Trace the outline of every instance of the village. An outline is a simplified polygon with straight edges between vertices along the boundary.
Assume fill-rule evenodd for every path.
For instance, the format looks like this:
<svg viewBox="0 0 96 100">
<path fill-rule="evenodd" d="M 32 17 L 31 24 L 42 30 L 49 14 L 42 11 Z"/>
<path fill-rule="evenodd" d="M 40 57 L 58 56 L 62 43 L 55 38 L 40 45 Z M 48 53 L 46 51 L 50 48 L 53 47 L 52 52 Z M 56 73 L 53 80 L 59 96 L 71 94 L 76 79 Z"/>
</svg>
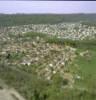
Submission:
<svg viewBox="0 0 96 100">
<path fill-rule="evenodd" d="M 58 23 L 60 24 L 51 25 L 43 24 L 33 25 L 35 24 L 29 25 L 15 26 L 2 28 L 0 31 L 0 37 L 3 37 L 1 38 L 0 39 L 1 43 L 5 43 L 4 48 L 2 45 L 0 54 L 2 59 L 2 57 L 4 57 L 8 59 L 4 61 L 6 62 L 10 65 L 18 65 L 19 67 L 20 68 L 28 71 L 28 68 L 28 67 L 26 68 L 23 66 L 29 66 L 33 65 L 38 66 L 42 66 L 38 68 L 37 67 L 36 71 L 39 76 L 42 76 L 46 78 L 44 79 L 51 80 L 52 76 L 58 72 L 60 72 L 62 78 L 64 75 L 62 74 L 67 74 L 64 72 L 68 71 L 68 67 L 65 66 L 70 66 L 76 57 L 76 48 L 73 48 L 67 45 L 63 47 L 56 44 L 50 44 L 45 42 L 44 39 L 40 38 L 39 36 L 35 37 L 35 39 L 30 40 L 30 37 L 25 37 L 23 36 L 29 32 L 34 32 L 47 34 L 53 36 L 55 36 L 59 38 L 69 39 L 76 40 L 90 39 L 94 39 L 96 35 L 96 29 L 95 27 L 91 27 L 85 26 L 79 23 Z M 13 55 L 17 56 L 21 55 L 21 57 L 20 59 L 10 60 L 10 57 L 15 56 Z M 23 38 L 25 38 L 28 40 L 23 42 Z M 89 53 L 87 52 L 85 51 L 85 54 Z M 29 70 L 30 73 L 31 71 L 32 70 Z M 83 53 L 79 54 L 82 55 L 82 54 Z M 30 67 L 29 68 L 30 69 Z"/>
<path fill-rule="evenodd" d="M 79 22 L 75 23 L 73 23 L 69 22 L 71 23 L 66 23 L 50 24 L 38 24 L 22 25 L 18 26 L 6 27 L 2 29 L 4 30 L 0 29 L 0 33 L 5 32 L 14 33 L 19 34 L 29 32 L 37 32 L 51 35 L 58 36 L 56 37 L 61 38 L 75 40 L 79 40 L 90 39 L 94 39 L 96 36 L 96 27 L 94 26 L 83 25 Z"/>
<path fill-rule="evenodd" d="M 55 43 L 53 40 L 53 43 L 50 43 L 46 41 L 46 37 L 45 39 L 41 34 L 48 36 L 49 39 L 54 36 L 58 38 L 59 39 L 78 40 L 82 41 L 83 40 L 90 40 L 95 39 L 96 35 L 96 26 L 92 27 L 80 24 L 81 23 L 61 23 L 57 24 L 52 24 L 54 25 L 48 24 L 37 24 L 24 25 L 8 27 L 2 27 L 0 30 L 0 63 L 2 67 L 1 68 L 1 73 L 3 72 L 2 69 L 7 70 L 8 68 L 12 70 L 13 71 L 17 71 L 24 74 L 30 76 L 31 78 L 33 74 L 41 80 L 47 81 L 50 86 L 53 84 L 54 84 L 54 80 L 58 80 L 60 79 L 62 80 L 57 83 L 61 86 L 59 87 L 62 91 L 62 89 L 74 89 L 74 87 L 80 91 L 83 89 L 83 90 L 88 92 L 88 89 L 84 87 L 79 88 L 75 86 L 77 80 L 81 82 L 85 79 L 83 75 L 81 73 L 79 64 L 75 63 L 75 62 L 79 57 L 86 60 L 84 61 L 86 61 L 90 62 L 92 58 L 92 54 L 91 54 L 90 50 L 86 49 L 80 51 L 78 48 L 74 47 L 71 46 L 66 43 L 61 45 L 60 43 Z M 57 78 L 57 79 L 54 78 L 58 77 Z"/>
</svg>

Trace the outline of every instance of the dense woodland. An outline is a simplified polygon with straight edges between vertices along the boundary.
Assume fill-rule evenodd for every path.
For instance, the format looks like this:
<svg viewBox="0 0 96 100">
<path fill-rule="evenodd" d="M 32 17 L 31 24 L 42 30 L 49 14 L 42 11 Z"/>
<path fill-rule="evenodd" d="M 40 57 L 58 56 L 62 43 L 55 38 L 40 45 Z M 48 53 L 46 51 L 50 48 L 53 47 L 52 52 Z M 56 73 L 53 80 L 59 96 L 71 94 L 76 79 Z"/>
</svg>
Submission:
<svg viewBox="0 0 96 100">
<path fill-rule="evenodd" d="M 82 23 L 83 21 L 83 24 L 88 23 L 90 26 L 90 24 L 93 25 L 92 23 L 94 22 L 95 24 L 96 20 L 96 14 L 15 14 L 11 15 L 5 14 L 0 14 L 0 26 L 9 26 L 18 25 L 33 24 L 53 24 L 63 22 L 78 22 L 78 21 Z"/>
</svg>

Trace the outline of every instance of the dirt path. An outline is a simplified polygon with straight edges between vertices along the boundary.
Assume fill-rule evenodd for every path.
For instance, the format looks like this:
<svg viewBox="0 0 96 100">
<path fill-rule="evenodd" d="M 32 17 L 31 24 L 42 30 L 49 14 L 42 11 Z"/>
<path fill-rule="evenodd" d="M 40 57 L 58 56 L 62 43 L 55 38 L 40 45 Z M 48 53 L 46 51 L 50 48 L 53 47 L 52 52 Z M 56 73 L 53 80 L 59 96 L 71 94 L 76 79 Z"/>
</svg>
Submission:
<svg viewBox="0 0 96 100">
<path fill-rule="evenodd" d="M 15 89 L 11 88 L 12 89 L 8 88 L 5 84 L 1 84 L 3 83 L 0 79 L 0 100 L 25 100 Z"/>
<path fill-rule="evenodd" d="M 25 100 L 16 90 L 12 89 L 4 89 L 0 90 L 0 100 Z"/>
</svg>

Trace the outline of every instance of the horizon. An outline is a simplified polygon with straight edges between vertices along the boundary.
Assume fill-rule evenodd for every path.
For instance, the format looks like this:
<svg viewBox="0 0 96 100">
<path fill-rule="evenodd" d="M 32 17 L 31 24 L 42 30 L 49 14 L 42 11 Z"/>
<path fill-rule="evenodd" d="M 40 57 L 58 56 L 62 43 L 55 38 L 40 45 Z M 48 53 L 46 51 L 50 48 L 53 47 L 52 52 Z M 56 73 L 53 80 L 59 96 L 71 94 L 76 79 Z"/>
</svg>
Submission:
<svg viewBox="0 0 96 100">
<path fill-rule="evenodd" d="M 70 15 L 74 14 L 75 15 L 80 15 L 78 14 L 83 15 L 92 14 L 96 14 L 96 13 L 0 13 L 0 15 Z"/>
</svg>

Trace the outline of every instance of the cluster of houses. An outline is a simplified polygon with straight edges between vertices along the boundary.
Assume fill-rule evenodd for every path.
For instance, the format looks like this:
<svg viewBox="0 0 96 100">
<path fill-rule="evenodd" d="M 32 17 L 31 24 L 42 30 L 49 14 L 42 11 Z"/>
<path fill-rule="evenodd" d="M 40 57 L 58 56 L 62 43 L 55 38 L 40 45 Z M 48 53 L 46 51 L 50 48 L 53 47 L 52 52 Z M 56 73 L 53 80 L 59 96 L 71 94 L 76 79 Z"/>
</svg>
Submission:
<svg viewBox="0 0 96 100">
<path fill-rule="evenodd" d="M 33 69 L 35 69 L 35 71 L 40 78 L 42 78 L 42 77 L 47 80 L 52 80 L 52 77 L 57 73 L 59 73 L 62 78 L 66 78 L 70 74 L 66 73 L 69 71 L 70 64 L 71 65 L 76 57 L 76 49 L 69 46 L 63 46 L 58 44 L 54 44 L 46 43 L 45 40 L 37 36 L 37 37 L 33 39 L 30 41 L 27 40 L 22 42 L 23 41 L 16 41 L 15 37 L 10 37 L 14 39 L 10 39 L 0 50 L 0 57 L 1 61 L 4 61 L 4 64 L 8 64 L 10 66 L 16 66 L 16 69 L 27 71 L 28 73 L 32 73 Z M 71 84 L 75 81 L 73 81 L 73 77 L 70 73 L 71 78 L 67 80 L 69 80 Z M 24 38 L 26 38 L 25 36 Z"/>
<path fill-rule="evenodd" d="M 79 23 L 66 23 L 50 24 L 36 24 L 24 25 L 18 26 L 6 27 L 4 31 L 3 29 L 4 32 L 8 31 L 7 32 L 19 34 L 20 33 L 33 32 L 46 33 L 44 34 L 54 35 L 58 37 L 59 38 L 69 39 L 76 40 L 82 40 L 87 38 L 88 39 L 92 39 L 96 37 L 96 28 L 95 26 L 91 26 L 83 25 L 78 22 Z M 0 30 L 1 32 L 1 28 Z"/>
<path fill-rule="evenodd" d="M 40 78 L 42 78 L 42 77 L 47 80 L 52 80 L 55 74 L 59 73 L 62 78 L 65 79 L 67 79 L 72 85 L 74 82 L 74 80 L 72 74 L 70 74 L 70 67 L 75 59 L 77 55 L 76 53 L 76 49 L 66 45 L 67 46 L 63 46 L 58 44 L 54 44 L 46 43 L 44 39 L 39 37 L 38 36 L 31 40 L 28 40 L 27 37 L 19 37 L 20 34 L 24 34 L 27 32 L 38 32 L 47 34 L 51 35 L 55 35 L 59 38 L 65 38 L 78 40 L 82 40 L 86 38 L 94 38 L 94 37 L 96 33 L 96 28 L 94 27 L 90 27 L 82 25 L 78 23 L 72 24 L 74 23 L 61 23 L 52 25 L 48 24 L 44 25 L 42 24 L 36 25 L 30 24 L 32 25 L 27 25 L 17 26 L 7 27 L 0 29 L 0 45 L 3 47 L 0 47 L 0 58 L 1 62 L 0 63 L 3 62 L 9 65 L 9 66 L 13 66 L 13 65 L 20 70 L 23 70 L 29 72 L 29 73 L 35 70 L 35 71 Z M 81 77 L 77 75 L 77 77 L 78 77 L 80 78 Z M 32 67 L 33 66 L 35 67 Z"/>
</svg>

